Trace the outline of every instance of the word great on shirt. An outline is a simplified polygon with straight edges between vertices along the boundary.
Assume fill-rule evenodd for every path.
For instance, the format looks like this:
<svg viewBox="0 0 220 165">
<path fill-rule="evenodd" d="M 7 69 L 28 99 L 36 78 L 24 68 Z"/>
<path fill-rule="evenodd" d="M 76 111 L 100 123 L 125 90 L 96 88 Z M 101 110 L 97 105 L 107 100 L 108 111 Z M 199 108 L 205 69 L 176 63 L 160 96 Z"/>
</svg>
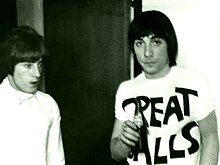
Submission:
<svg viewBox="0 0 220 165">
<path fill-rule="evenodd" d="M 129 104 L 133 103 L 137 106 L 136 102 L 144 102 L 145 104 L 140 107 L 144 112 L 151 104 L 151 112 L 150 123 L 149 125 L 153 127 L 162 127 L 162 124 L 167 125 L 171 116 L 175 114 L 179 123 L 183 120 L 184 120 L 184 116 L 186 116 L 190 117 L 190 103 L 189 96 L 192 95 L 198 97 L 198 92 L 194 90 L 183 88 L 176 87 L 174 91 L 182 96 L 183 104 L 183 109 L 181 109 L 180 102 L 178 99 L 177 95 L 175 96 L 171 96 L 168 101 L 165 111 L 158 109 L 156 105 L 159 104 L 163 103 L 163 97 L 149 98 L 146 96 L 139 96 L 135 98 L 131 98 L 124 100 L 122 104 L 123 108 Z M 191 136 L 190 131 L 193 128 L 198 126 L 196 122 L 192 121 L 184 126 L 181 131 L 182 137 L 184 138 L 191 143 L 191 146 L 186 150 L 188 151 L 182 150 L 176 150 L 174 149 L 174 145 L 176 134 L 171 135 L 169 141 L 169 156 L 171 159 L 180 158 L 184 158 L 186 153 L 184 152 L 188 152 L 191 155 L 199 150 L 199 143 L 196 139 Z M 167 155 L 159 155 L 160 145 L 160 144 L 162 137 L 156 137 L 155 142 L 155 148 L 154 163 L 156 164 L 160 164 L 167 163 Z M 156 117 L 156 113 L 163 114 L 164 112 L 164 116 L 163 121 L 158 120 Z M 151 163 L 151 159 L 147 158 L 147 163 Z"/>
</svg>

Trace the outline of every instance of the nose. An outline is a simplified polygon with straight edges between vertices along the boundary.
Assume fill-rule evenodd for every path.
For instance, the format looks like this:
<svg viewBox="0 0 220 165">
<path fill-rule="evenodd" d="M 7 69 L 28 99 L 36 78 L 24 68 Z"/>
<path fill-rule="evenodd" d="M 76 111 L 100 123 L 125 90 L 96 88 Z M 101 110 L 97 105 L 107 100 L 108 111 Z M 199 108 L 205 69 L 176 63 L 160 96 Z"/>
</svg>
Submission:
<svg viewBox="0 0 220 165">
<path fill-rule="evenodd" d="M 144 56 L 147 57 L 153 56 L 152 48 L 148 43 L 147 45 L 146 43 L 145 48 Z"/>
<path fill-rule="evenodd" d="M 34 65 L 34 67 L 32 69 L 32 73 L 33 77 L 39 78 L 41 75 L 41 69 L 37 66 L 39 65 Z"/>
</svg>

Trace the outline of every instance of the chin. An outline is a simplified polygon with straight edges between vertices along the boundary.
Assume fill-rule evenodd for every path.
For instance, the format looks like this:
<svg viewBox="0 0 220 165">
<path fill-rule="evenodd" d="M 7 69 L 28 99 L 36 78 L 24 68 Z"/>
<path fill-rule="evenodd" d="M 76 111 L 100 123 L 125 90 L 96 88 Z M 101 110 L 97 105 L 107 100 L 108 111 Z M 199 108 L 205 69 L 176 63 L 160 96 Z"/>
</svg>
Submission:
<svg viewBox="0 0 220 165">
<path fill-rule="evenodd" d="M 37 92 L 37 88 L 36 90 L 29 90 L 23 91 L 23 92 L 31 94 L 35 94 Z"/>
<path fill-rule="evenodd" d="M 144 72 L 148 73 L 149 74 L 155 74 L 156 72 L 154 68 L 147 68 L 143 70 L 145 71 Z"/>
</svg>

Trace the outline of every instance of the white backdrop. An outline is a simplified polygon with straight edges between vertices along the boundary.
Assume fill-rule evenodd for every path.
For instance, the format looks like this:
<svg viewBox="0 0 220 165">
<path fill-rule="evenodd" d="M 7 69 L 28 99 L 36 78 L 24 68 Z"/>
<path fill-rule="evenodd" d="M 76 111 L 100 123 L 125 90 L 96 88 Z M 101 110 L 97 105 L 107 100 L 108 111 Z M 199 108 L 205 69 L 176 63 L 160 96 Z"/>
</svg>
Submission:
<svg viewBox="0 0 220 165">
<path fill-rule="evenodd" d="M 173 24 L 176 31 L 179 45 L 179 51 L 177 61 L 178 65 L 183 67 L 190 68 L 199 72 L 206 76 L 210 83 L 213 93 L 215 99 L 217 104 L 217 114 L 219 130 L 219 137 L 220 135 L 220 73 L 220 25 L 220 0 L 142 0 L 143 11 L 150 10 L 158 10 L 163 12 L 169 17 Z"/>
</svg>

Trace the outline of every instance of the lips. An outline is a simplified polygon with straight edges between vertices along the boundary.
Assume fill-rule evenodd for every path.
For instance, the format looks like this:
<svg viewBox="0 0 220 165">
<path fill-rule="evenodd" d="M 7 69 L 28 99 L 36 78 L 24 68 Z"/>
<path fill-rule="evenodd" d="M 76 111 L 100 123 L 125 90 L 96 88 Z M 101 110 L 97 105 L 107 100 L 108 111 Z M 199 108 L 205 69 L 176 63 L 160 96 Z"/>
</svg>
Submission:
<svg viewBox="0 0 220 165">
<path fill-rule="evenodd" d="M 39 83 L 39 81 L 33 81 L 29 83 L 33 85 L 38 85 Z"/>
<path fill-rule="evenodd" d="M 144 62 L 144 63 L 149 65 L 150 63 L 150 65 L 155 63 L 156 62 L 149 61 L 148 62 Z"/>
</svg>

